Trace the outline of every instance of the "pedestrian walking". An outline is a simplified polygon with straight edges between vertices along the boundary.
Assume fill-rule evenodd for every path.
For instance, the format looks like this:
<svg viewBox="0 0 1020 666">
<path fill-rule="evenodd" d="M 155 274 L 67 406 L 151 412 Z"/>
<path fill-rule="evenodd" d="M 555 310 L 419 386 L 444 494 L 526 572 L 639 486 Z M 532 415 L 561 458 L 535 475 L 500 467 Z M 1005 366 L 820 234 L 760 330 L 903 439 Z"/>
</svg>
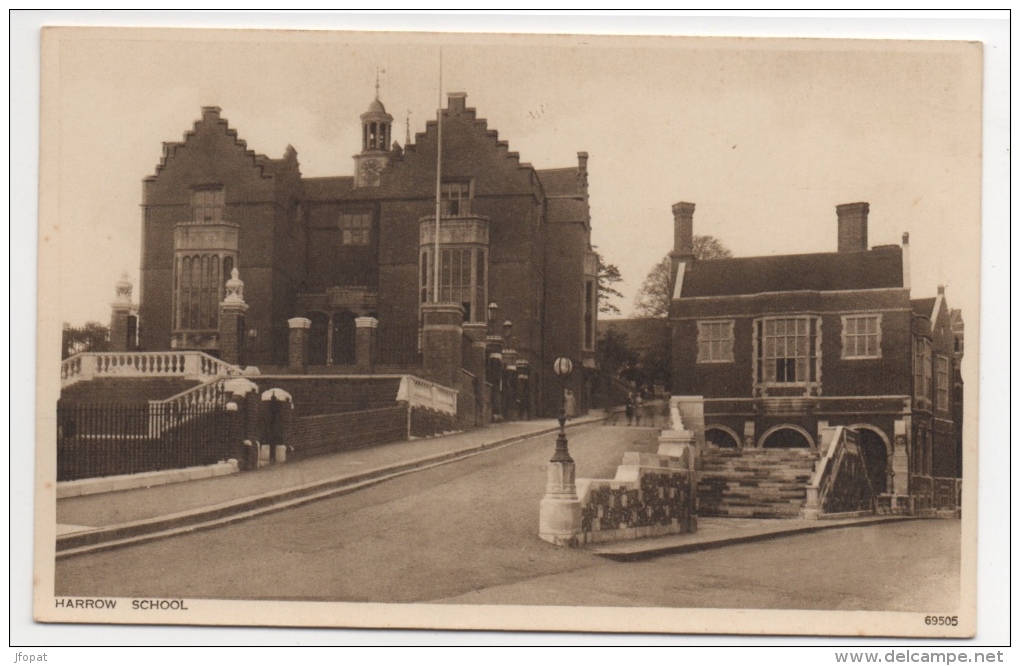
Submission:
<svg viewBox="0 0 1020 666">
<path fill-rule="evenodd" d="M 629 426 L 633 425 L 634 413 L 635 409 L 635 405 L 633 393 L 628 393 L 626 401 L 625 410 L 626 415 L 627 419 L 627 425 Z"/>
<path fill-rule="evenodd" d="M 641 417 L 644 406 L 644 402 L 642 397 L 639 392 L 634 398 L 634 402 L 633 409 L 635 417 L 635 425 L 640 427 L 641 423 Z"/>
</svg>

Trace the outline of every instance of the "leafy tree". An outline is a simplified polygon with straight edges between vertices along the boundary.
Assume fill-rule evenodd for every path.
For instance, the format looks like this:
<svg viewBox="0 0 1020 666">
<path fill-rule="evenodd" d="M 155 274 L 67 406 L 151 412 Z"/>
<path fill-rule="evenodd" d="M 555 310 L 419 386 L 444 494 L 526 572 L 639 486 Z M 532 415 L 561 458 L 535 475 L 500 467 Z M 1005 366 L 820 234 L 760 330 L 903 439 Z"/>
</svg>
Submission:
<svg viewBox="0 0 1020 666">
<path fill-rule="evenodd" d="M 620 309 L 609 300 L 613 297 L 623 297 L 622 293 L 614 286 L 623 280 L 617 265 L 607 264 L 598 249 L 593 248 L 597 258 L 598 266 L 597 274 L 598 296 L 598 312 L 604 314 L 621 314 Z"/>
<path fill-rule="evenodd" d="M 109 327 L 96 321 L 91 321 L 78 328 L 73 328 L 65 323 L 63 327 L 62 340 L 62 360 L 75 354 L 83 352 L 96 352 L 109 351 Z"/>
<path fill-rule="evenodd" d="M 596 354 L 599 368 L 608 375 L 620 377 L 620 373 L 639 362 L 637 354 L 629 348 L 626 334 L 610 328 L 599 336 Z"/>
<path fill-rule="evenodd" d="M 668 253 L 661 261 L 656 264 L 646 277 L 639 290 L 635 302 L 635 316 L 642 317 L 667 317 L 671 298 L 670 287 L 671 278 L 670 271 L 670 259 Z M 699 236 L 695 235 L 693 241 L 695 259 L 700 260 L 708 260 L 723 259 L 732 257 L 732 252 L 713 236 Z"/>
</svg>

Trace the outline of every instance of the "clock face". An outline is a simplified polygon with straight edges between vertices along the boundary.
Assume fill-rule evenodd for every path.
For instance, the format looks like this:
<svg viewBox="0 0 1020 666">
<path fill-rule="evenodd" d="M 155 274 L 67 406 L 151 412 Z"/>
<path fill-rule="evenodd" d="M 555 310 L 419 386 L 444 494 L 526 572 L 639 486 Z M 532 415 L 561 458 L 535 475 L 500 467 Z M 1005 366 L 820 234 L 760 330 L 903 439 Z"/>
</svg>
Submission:
<svg viewBox="0 0 1020 666">
<path fill-rule="evenodd" d="M 366 160 L 362 160 L 360 164 L 360 175 L 361 185 L 366 186 L 377 186 L 379 183 L 379 174 L 383 167 L 383 163 L 379 160 L 370 159 Z"/>
</svg>

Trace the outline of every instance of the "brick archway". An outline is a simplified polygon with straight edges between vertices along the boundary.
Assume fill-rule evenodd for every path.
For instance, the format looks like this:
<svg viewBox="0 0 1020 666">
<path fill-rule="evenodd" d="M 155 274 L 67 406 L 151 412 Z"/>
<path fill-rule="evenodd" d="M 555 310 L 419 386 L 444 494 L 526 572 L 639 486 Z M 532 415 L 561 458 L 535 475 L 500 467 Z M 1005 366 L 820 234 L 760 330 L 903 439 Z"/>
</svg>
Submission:
<svg viewBox="0 0 1020 666">
<path fill-rule="evenodd" d="M 735 431 L 725 426 L 717 424 L 712 424 L 705 427 L 705 436 L 706 442 L 710 443 L 720 448 L 740 448 L 740 440 Z"/>
<path fill-rule="evenodd" d="M 885 433 L 878 428 L 869 424 L 861 424 L 850 425 L 848 429 L 855 431 L 858 435 L 858 442 L 863 454 L 873 490 L 876 495 L 887 492 L 892 486 L 892 481 L 890 477 L 891 468 L 892 450 L 890 442 Z"/>
<path fill-rule="evenodd" d="M 769 429 L 759 438 L 758 448 L 796 448 L 811 449 L 815 448 L 814 440 L 808 432 L 799 426 L 788 424 L 782 424 Z"/>
</svg>

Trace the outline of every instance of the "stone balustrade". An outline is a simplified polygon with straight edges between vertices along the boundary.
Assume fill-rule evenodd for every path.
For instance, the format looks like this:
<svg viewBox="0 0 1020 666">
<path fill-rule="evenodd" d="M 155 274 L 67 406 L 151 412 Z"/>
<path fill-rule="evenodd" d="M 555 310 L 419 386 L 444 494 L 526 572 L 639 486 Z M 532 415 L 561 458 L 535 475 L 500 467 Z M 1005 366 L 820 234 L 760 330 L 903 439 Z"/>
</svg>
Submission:
<svg viewBox="0 0 1020 666">
<path fill-rule="evenodd" d="M 149 400 L 149 437 L 158 437 L 171 428 L 180 426 L 203 413 L 203 407 L 225 407 L 226 395 L 224 385 L 227 379 L 219 378 L 204 383 L 162 400 Z"/>
<path fill-rule="evenodd" d="M 237 368 L 203 352 L 191 351 L 173 352 L 87 352 L 78 354 L 63 361 L 61 367 L 62 388 L 81 381 L 104 377 L 175 377 L 198 380 L 238 374 Z"/>
<path fill-rule="evenodd" d="M 856 432 L 842 426 L 823 429 L 823 439 L 826 443 L 824 455 L 816 464 L 814 473 L 806 489 L 806 502 L 801 514 L 802 518 L 817 519 L 826 516 L 864 515 L 874 513 L 876 508 L 876 499 L 868 477 L 863 455 L 858 445 Z"/>
<path fill-rule="evenodd" d="M 409 402 L 409 408 L 421 407 L 448 414 L 457 415 L 457 391 L 411 375 L 406 375 L 402 377 L 396 400 Z"/>
</svg>

